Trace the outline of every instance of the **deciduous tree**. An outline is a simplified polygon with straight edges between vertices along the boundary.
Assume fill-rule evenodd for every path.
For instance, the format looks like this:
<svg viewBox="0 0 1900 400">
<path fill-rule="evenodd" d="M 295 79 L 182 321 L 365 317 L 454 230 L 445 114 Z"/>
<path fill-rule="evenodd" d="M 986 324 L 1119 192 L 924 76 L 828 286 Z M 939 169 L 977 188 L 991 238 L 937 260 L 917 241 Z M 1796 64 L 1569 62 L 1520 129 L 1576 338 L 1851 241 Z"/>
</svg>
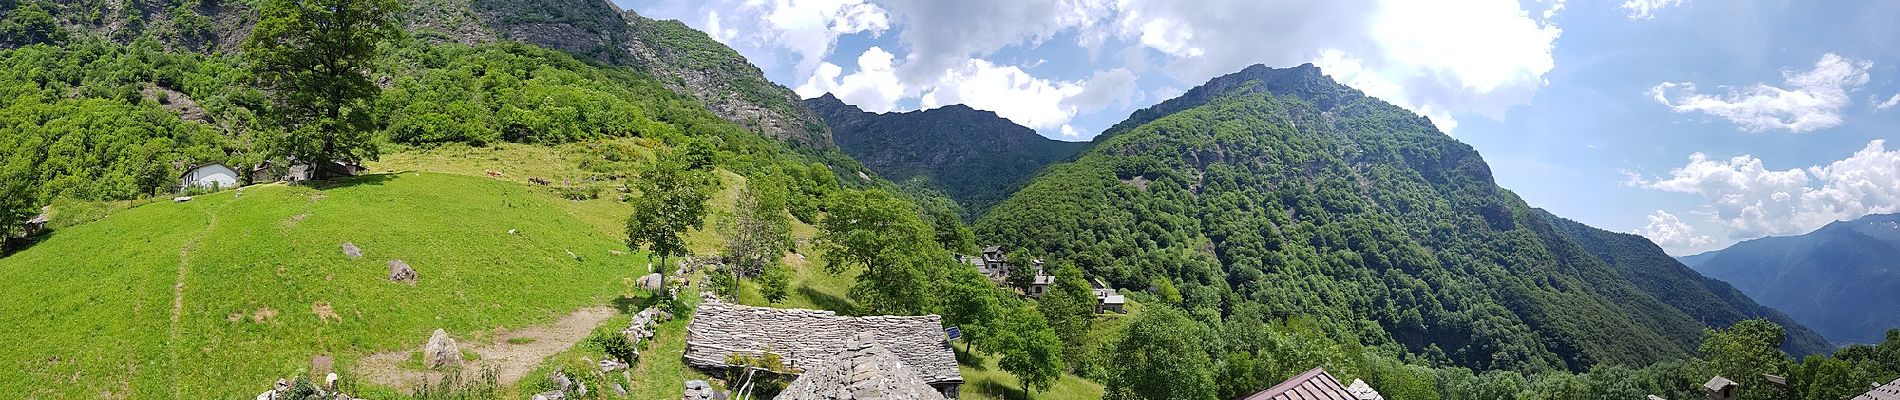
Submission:
<svg viewBox="0 0 1900 400">
<path fill-rule="evenodd" d="M 640 166 L 633 185 L 637 194 L 630 199 L 633 211 L 627 222 L 628 245 L 632 248 L 644 248 L 661 258 L 660 272 L 669 270 L 668 257 L 687 255 L 687 249 L 683 236 L 691 229 L 700 229 L 703 225 L 706 204 L 716 183 L 708 171 L 693 169 L 671 150 L 660 150 L 653 160 Z"/>
<path fill-rule="evenodd" d="M 402 34 L 397 19 L 401 7 L 396 0 L 267 0 L 260 6 L 260 18 L 242 48 L 249 61 L 254 82 L 272 95 L 272 114 L 284 133 L 274 141 L 275 153 L 320 167 L 336 160 L 358 161 L 377 157 L 377 147 L 373 135 L 376 129 L 371 102 L 382 91 L 369 77 L 379 45 Z M 313 168 L 312 173 L 321 175 L 323 168 Z"/>
</svg>

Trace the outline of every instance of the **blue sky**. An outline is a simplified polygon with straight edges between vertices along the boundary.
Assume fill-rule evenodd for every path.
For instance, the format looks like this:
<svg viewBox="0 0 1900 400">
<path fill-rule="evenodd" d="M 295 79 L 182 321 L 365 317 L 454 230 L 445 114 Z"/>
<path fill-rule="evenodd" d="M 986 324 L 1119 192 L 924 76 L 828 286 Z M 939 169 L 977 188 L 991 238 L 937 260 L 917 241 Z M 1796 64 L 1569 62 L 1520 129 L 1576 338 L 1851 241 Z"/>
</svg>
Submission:
<svg viewBox="0 0 1900 400">
<path fill-rule="evenodd" d="M 614 0 L 621 6 L 652 18 L 681 20 L 742 52 L 771 79 L 809 97 L 829 92 L 870 111 L 904 111 L 959 103 L 990 110 L 1054 139 L 1087 140 L 1135 110 L 1164 100 L 1214 77 L 1257 63 L 1280 68 L 1312 61 L 1337 80 L 1426 116 L 1485 155 L 1499 181 L 1534 206 L 1605 229 L 1643 234 L 1676 255 L 1693 254 L 1754 237 L 1805 233 L 1835 220 L 1900 211 L 1900 144 L 1883 141 L 1900 127 L 1900 2 L 1872 0 L 1812 1 L 1698 0 L 1350 0 L 1316 1 L 1227 0 L 1183 1 L 1153 0 L 780 0 L 646 1 Z"/>
</svg>

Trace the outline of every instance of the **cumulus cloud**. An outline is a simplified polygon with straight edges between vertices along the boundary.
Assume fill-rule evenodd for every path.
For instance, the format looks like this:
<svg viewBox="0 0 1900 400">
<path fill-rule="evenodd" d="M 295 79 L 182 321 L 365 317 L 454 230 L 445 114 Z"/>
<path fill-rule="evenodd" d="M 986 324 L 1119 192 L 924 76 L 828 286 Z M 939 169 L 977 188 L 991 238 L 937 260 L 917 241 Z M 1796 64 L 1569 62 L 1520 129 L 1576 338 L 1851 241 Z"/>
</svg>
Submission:
<svg viewBox="0 0 1900 400">
<path fill-rule="evenodd" d="M 1716 242 L 1715 238 L 1705 235 L 1698 234 L 1693 227 L 1676 216 L 1663 210 L 1658 210 L 1647 217 L 1648 222 L 1644 227 L 1634 230 L 1628 233 L 1641 235 L 1649 239 L 1673 254 L 1686 254 L 1712 250 Z"/>
<path fill-rule="evenodd" d="M 1871 214 L 1900 212 L 1900 150 L 1889 151 L 1884 148 L 1884 140 L 1874 140 L 1849 157 L 1823 165 L 1779 170 L 1768 168 L 1762 159 L 1749 155 L 1740 155 L 1724 160 L 1697 153 L 1690 155 L 1688 164 L 1671 170 L 1666 176 L 1651 178 L 1632 175 L 1631 186 L 1663 191 L 1697 194 L 1707 201 L 1714 220 L 1733 239 L 1805 233 L 1833 221 L 1854 219 Z"/>
<path fill-rule="evenodd" d="M 1652 19 L 1657 11 L 1662 9 L 1679 5 L 1685 0 L 1626 0 L 1621 4 L 1621 8 L 1626 11 L 1629 18 L 1635 20 L 1643 20 Z"/>
<path fill-rule="evenodd" d="M 923 108 L 933 108 L 945 105 L 964 104 L 974 108 L 994 111 L 1000 116 L 1034 129 L 1047 130 L 1062 128 L 1077 112 L 1075 107 L 1064 105 L 1065 100 L 1083 93 L 1085 89 L 1081 83 L 1040 79 L 1014 66 L 997 65 L 983 59 L 970 59 L 961 66 L 945 71 L 930 88 L 923 92 L 919 100 Z"/>
<path fill-rule="evenodd" d="M 1127 102 L 1145 91 L 1131 86 L 1132 77 L 1173 79 L 1162 86 L 1187 88 L 1256 63 L 1282 68 L 1312 61 L 1346 84 L 1429 117 L 1448 130 L 1457 125 L 1453 115 L 1475 114 L 1500 118 L 1508 108 L 1529 102 L 1553 67 L 1552 48 L 1562 32 L 1551 19 L 1565 6 L 1563 0 L 1342 0 L 1311 2 L 1240 0 L 1175 1 L 1171 0 L 721 0 L 703 3 L 663 1 L 700 11 L 693 18 L 728 44 L 738 43 L 795 55 L 799 65 L 791 80 L 816 89 L 859 73 L 879 74 L 823 63 L 840 35 L 894 31 L 900 44 L 882 46 L 895 56 L 892 65 L 905 102 L 934 92 L 939 102 L 954 96 L 976 106 L 980 103 L 1019 104 L 1018 99 L 979 99 L 986 95 L 1013 95 L 1040 90 L 1061 93 L 1066 84 L 1083 90 L 1073 95 L 1032 97 L 1058 102 L 1024 120 L 1021 111 L 994 109 L 1030 126 L 1061 127 L 1076 115 Z M 1003 49 L 1032 49 L 1057 38 L 1076 41 L 1100 67 L 1088 79 L 1014 74 L 992 60 Z M 965 90 L 974 80 L 983 71 L 996 76 L 1013 76 L 1018 85 L 980 91 Z M 760 51 L 735 45 L 750 57 Z M 868 109 L 884 108 L 880 105 L 858 104 Z"/>
<path fill-rule="evenodd" d="M 1876 110 L 1884 110 L 1900 105 L 1900 94 L 1896 94 L 1892 96 L 1892 97 L 1885 101 L 1875 105 Z"/>
<path fill-rule="evenodd" d="M 1125 68 L 1118 68 L 1110 70 L 1097 71 L 1086 81 L 1087 85 L 1082 92 L 1063 100 L 1064 106 L 1072 107 L 1081 112 L 1093 111 L 1104 108 L 1113 103 L 1128 105 L 1133 99 L 1137 91 L 1137 77 L 1129 70 Z"/>
<path fill-rule="evenodd" d="M 1452 114 L 1472 113 L 1498 117 L 1511 106 L 1525 103 L 1545 84 L 1544 76 L 1555 67 L 1551 51 L 1562 30 L 1549 20 L 1562 3 L 1546 3 L 1540 19 L 1515 0 L 1484 0 L 1449 2 L 1348 0 L 1321 2 L 1293 2 L 1225 1 L 1195 2 L 1132 0 L 1121 3 L 1114 23 L 1107 25 L 1115 34 L 1168 57 L 1164 70 L 1188 86 L 1257 62 L 1283 67 L 1311 61 L 1343 83 L 1428 116 L 1446 130 L 1456 126 Z"/>
<path fill-rule="evenodd" d="M 1784 84 L 1779 86 L 1758 83 L 1743 89 L 1730 89 L 1718 94 L 1704 94 L 1692 82 L 1664 82 L 1651 88 L 1648 93 L 1658 102 L 1679 113 L 1699 112 L 1725 119 L 1749 131 L 1784 130 L 1798 134 L 1842 124 L 1841 110 L 1852 103 L 1848 92 L 1869 82 L 1870 61 L 1845 58 L 1829 52 L 1816 62 L 1813 69 L 1802 72 L 1783 70 Z"/>
<path fill-rule="evenodd" d="M 770 64 L 776 56 L 787 56 L 795 60 L 795 71 L 798 76 L 805 76 L 815 72 L 825 57 L 830 54 L 840 36 L 858 33 L 880 34 L 892 27 L 891 17 L 883 8 L 863 0 L 747 0 L 743 1 L 649 5 L 662 11 L 649 17 L 680 19 L 686 21 L 701 21 L 697 28 L 706 32 L 715 39 L 744 53 L 755 62 Z M 705 17 L 697 18 L 686 15 L 671 15 L 678 8 L 689 8 L 688 13 Z"/>
<path fill-rule="evenodd" d="M 799 95 L 808 98 L 820 96 L 830 92 L 847 103 L 852 104 L 871 112 L 888 112 L 896 109 L 898 101 L 907 96 L 907 90 L 896 76 L 894 64 L 895 56 L 879 47 L 870 47 L 857 58 L 857 70 L 849 75 L 843 75 L 843 67 L 827 62 L 822 62 L 812 76 L 794 90 Z"/>
</svg>

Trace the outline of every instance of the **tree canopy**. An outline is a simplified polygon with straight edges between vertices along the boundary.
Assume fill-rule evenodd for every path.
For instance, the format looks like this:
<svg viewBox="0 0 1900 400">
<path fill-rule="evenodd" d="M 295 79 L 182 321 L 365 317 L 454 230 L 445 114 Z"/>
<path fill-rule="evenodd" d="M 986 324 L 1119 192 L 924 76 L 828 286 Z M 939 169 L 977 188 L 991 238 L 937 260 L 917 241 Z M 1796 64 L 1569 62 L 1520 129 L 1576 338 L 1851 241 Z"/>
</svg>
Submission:
<svg viewBox="0 0 1900 400">
<path fill-rule="evenodd" d="M 375 107 L 370 106 L 381 90 L 369 77 L 381 45 L 403 34 L 397 19 L 401 4 L 394 0 L 266 0 L 259 9 L 259 20 L 242 46 L 257 84 L 266 89 L 272 100 L 271 115 L 283 132 L 273 140 L 275 154 L 320 167 L 332 161 L 374 160 L 377 155 Z M 313 173 L 320 175 L 326 168 L 312 168 Z"/>
</svg>

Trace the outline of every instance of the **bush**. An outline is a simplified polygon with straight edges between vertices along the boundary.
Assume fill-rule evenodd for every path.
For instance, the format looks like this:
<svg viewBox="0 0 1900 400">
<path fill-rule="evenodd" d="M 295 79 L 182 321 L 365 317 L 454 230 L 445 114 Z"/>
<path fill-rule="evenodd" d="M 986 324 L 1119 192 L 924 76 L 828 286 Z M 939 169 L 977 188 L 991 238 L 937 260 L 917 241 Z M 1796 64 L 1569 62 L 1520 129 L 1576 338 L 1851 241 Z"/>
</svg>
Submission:
<svg viewBox="0 0 1900 400">
<path fill-rule="evenodd" d="M 609 356 L 631 365 L 637 360 L 638 353 L 634 342 L 621 333 L 608 330 L 598 330 L 589 340 L 590 345 L 596 348 Z"/>
</svg>

